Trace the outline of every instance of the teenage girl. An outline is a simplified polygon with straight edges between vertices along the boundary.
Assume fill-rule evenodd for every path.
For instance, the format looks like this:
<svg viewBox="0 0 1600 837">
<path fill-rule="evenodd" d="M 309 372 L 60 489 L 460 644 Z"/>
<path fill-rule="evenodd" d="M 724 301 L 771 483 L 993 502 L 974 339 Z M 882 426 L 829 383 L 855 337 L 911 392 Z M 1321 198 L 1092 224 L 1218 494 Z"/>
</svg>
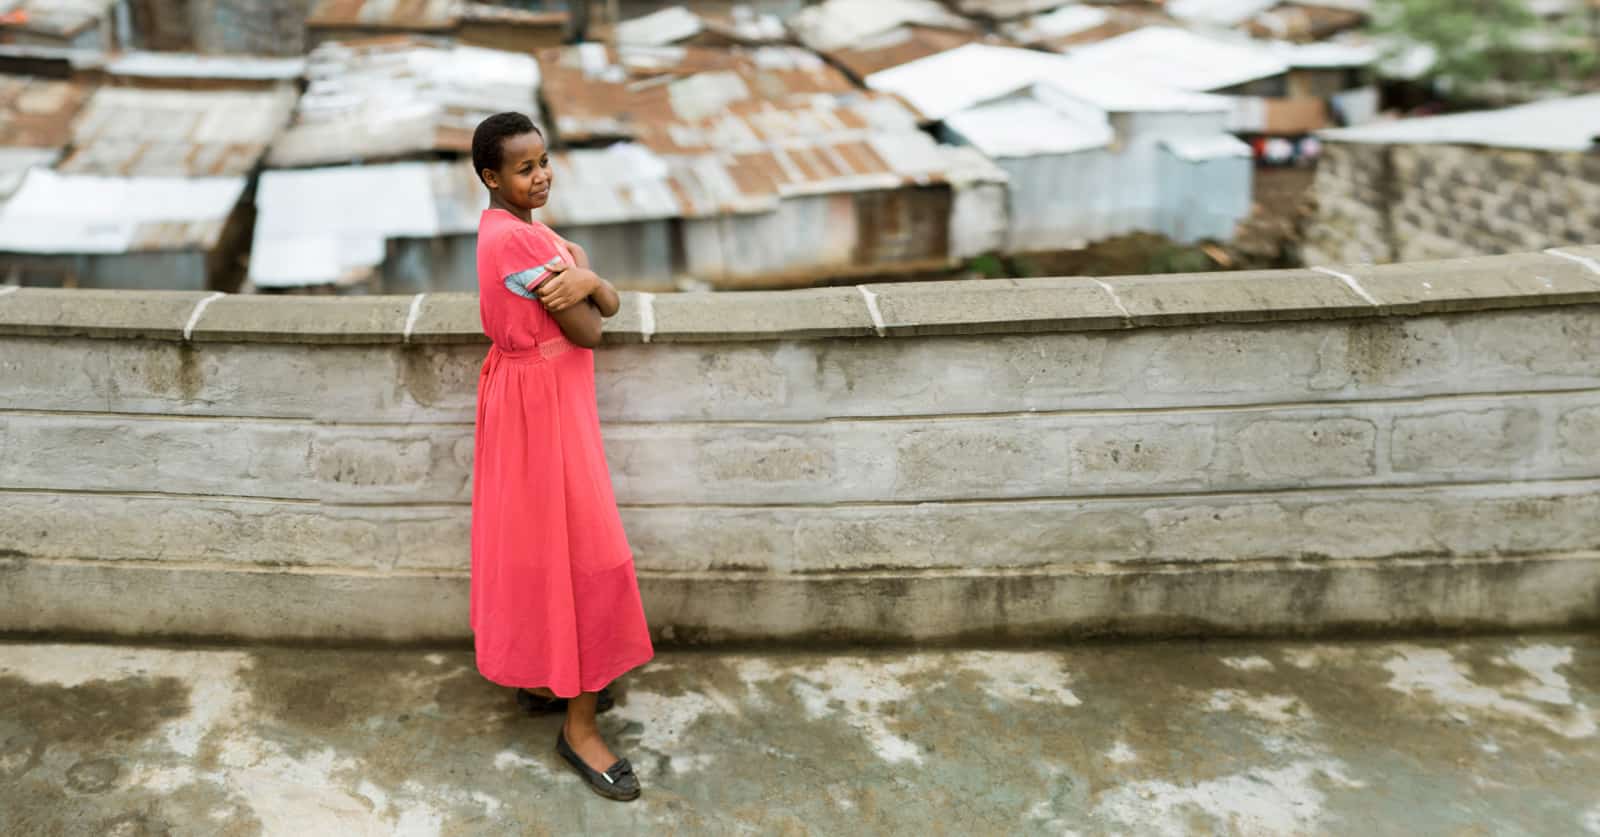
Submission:
<svg viewBox="0 0 1600 837">
<path fill-rule="evenodd" d="M 502 112 L 483 121 L 475 130 L 472 162 L 490 197 L 479 223 L 477 254 L 481 323 L 491 343 L 478 383 L 471 535 L 471 620 L 479 672 L 492 682 L 518 688 L 518 703 L 535 712 L 565 709 L 565 719 L 555 749 L 601 795 L 622 801 L 638 798 L 641 787 L 628 760 L 615 756 L 600 735 L 595 715 L 612 704 L 606 686 L 623 673 L 652 659 L 653 651 L 635 577 L 632 554 L 620 520 L 602 446 L 595 395 L 593 349 L 599 345 L 603 318 L 615 315 L 620 301 L 614 288 L 590 269 L 587 253 L 531 216 L 548 201 L 554 179 L 544 136 L 526 115 Z"/>
</svg>

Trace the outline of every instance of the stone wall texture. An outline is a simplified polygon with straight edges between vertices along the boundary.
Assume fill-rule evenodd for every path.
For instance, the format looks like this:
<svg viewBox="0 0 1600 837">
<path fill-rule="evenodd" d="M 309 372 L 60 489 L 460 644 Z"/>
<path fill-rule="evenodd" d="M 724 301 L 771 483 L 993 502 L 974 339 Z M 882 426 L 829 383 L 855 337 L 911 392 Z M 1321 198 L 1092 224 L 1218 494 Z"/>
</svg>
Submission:
<svg viewBox="0 0 1600 837">
<path fill-rule="evenodd" d="M 1600 618 L 1600 246 L 1545 253 L 1316 271 L 921 283 L 794 291 L 625 297 L 594 360 L 607 453 L 653 627 L 664 642 L 945 640 L 1113 635 L 1267 634 L 1563 626 Z M 473 296 L 288 298 L 0 289 L 0 632 L 307 640 L 463 641 L 466 637 L 474 388 L 485 348 Z"/>
<path fill-rule="evenodd" d="M 1340 142 L 1327 144 L 1314 184 L 1319 212 L 1307 231 L 1302 258 L 1309 264 L 1404 262 L 1511 253 L 1600 241 L 1600 155 L 1529 151 L 1455 145 L 1384 145 Z"/>
</svg>

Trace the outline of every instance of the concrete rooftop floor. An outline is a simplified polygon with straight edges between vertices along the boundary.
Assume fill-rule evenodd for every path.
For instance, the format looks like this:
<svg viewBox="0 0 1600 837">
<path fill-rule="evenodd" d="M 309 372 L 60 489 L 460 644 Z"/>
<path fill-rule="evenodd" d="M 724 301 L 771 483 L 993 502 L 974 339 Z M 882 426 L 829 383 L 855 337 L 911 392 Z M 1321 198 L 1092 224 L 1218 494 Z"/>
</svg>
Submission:
<svg viewBox="0 0 1600 837">
<path fill-rule="evenodd" d="M 1195 642 L 992 650 L 886 650 L 815 653 L 673 652 L 619 681 L 619 708 L 601 718 L 619 753 L 632 757 L 646 790 L 640 801 L 622 805 L 593 796 L 552 751 L 559 718 L 521 716 L 509 692 L 477 676 L 470 651 L 148 647 L 0 642 L 0 835 L 717 834 L 1600 834 L 1600 636 L 1567 635 L 1385 642 Z"/>
</svg>

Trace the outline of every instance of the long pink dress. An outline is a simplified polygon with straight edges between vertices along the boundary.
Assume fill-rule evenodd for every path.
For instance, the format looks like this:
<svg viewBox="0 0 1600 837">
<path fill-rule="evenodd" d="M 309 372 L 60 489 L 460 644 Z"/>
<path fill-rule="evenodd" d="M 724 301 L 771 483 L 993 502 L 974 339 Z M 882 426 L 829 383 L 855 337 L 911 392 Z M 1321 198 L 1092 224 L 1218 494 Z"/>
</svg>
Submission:
<svg viewBox="0 0 1600 837">
<path fill-rule="evenodd" d="M 614 498 L 598 423 L 592 350 L 570 343 L 533 293 L 553 259 L 574 263 L 567 243 L 542 223 L 527 224 L 506 211 L 491 208 L 481 215 L 477 248 L 481 322 L 492 344 L 481 370 L 478 389 L 472 505 L 470 617 L 479 672 L 497 684 L 528 688 L 546 686 L 562 698 L 599 690 L 623 673 L 652 659 L 653 651 L 628 544 Z"/>
</svg>

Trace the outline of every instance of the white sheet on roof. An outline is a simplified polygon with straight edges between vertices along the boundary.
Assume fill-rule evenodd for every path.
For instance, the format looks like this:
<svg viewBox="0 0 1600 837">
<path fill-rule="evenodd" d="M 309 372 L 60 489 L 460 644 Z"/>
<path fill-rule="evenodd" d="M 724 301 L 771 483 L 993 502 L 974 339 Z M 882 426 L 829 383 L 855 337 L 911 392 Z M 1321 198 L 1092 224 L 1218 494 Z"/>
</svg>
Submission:
<svg viewBox="0 0 1600 837">
<path fill-rule="evenodd" d="M 1180 89 L 1199 92 L 1217 90 L 1283 74 L 1289 71 L 1289 64 L 1270 50 L 1253 44 L 1223 40 L 1172 27 L 1152 26 L 1096 43 L 1071 49 L 1068 55 L 1082 66 L 1094 68 L 1113 75 L 1132 75 Z"/>
<path fill-rule="evenodd" d="M 802 43 L 813 50 L 826 51 L 852 46 L 866 39 L 907 24 L 959 29 L 972 29 L 974 24 L 934 0 L 826 0 L 821 4 L 807 7 L 789 19 L 790 28 Z"/>
<path fill-rule="evenodd" d="M 1280 4 L 1280 0 L 1170 0 L 1165 7 L 1165 12 L 1178 19 L 1191 23 L 1230 27 L 1236 26 Z"/>
<path fill-rule="evenodd" d="M 129 252 L 139 240 L 140 229 L 151 225 L 220 222 L 229 217 L 247 185 L 244 177 L 192 178 L 170 177 L 113 177 L 82 175 L 63 175 L 47 168 L 31 168 L 14 195 L 0 209 L 0 251 L 49 254 L 113 254 Z"/>
<path fill-rule="evenodd" d="M 1084 5 L 1070 5 L 1053 11 L 1003 26 L 1004 33 L 1018 43 L 1031 44 L 1047 40 L 1075 35 L 1105 24 L 1112 16 L 1104 8 Z"/>
<path fill-rule="evenodd" d="M 1132 75 L 1106 73 L 1072 58 L 1034 50 L 976 44 L 970 44 L 867 76 L 866 85 L 873 89 L 898 94 L 930 119 L 938 120 L 983 103 L 999 99 L 1043 82 L 1108 112 L 1174 111 L 1179 112 L 1226 112 L 1229 106 L 1224 98 L 1197 94 L 1146 81 Z"/>
<path fill-rule="evenodd" d="M 700 16 L 682 6 L 671 6 L 646 15 L 621 22 L 615 26 L 615 39 L 618 43 L 657 46 L 671 44 L 694 37 L 705 28 Z"/>
<path fill-rule="evenodd" d="M 1208 160 L 1230 157 L 1253 157 L 1253 152 L 1249 145 L 1229 134 L 1217 133 L 1218 134 L 1162 137 L 1160 144 L 1178 158 L 1191 162 L 1202 162 Z"/>
<path fill-rule="evenodd" d="M 1105 113 L 1092 107 L 1062 108 L 1028 94 L 978 106 L 950 116 L 945 121 L 946 125 L 969 143 L 991 158 L 1025 157 L 1052 154 L 1065 154 L 1109 146 L 1116 136 Z"/>
<path fill-rule="evenodd" d="M 267 171 L 261 175 L 256 198 L 257 210 L 249 277 L 261 288 L 324 284 L 377 266 L 384 259 L 387 238 L 428 238 L 476 231 L 477 214 L 455 202 L 437 200 L 436 169 L 447 168 L 464 180 L 471 176 L 470 166 L 446 162 L 409 162 L 379 165 Z"/>
<path fill-rule="evenodd" d="M 210 78 L 236 80 L 292 81 L 301 77 L 305 72 L 306 62 L 305 58 L 278 58 L 235 56 L 217 56 L 175 53 L 149 52 L 130 52 L 108 61 L 105 68 L 111 75 L 154 78 Z"/>
<path fill-rule="evenodd" d="M 1393 144 L 1454 144 L 1551 151 L 1589 151 L 1600 134 L 1600 93 L 1503 109 L 1375 123 L 1358 127 L 1319 132 L 1319 137 L 1333 141 Z"/>
</svg>

